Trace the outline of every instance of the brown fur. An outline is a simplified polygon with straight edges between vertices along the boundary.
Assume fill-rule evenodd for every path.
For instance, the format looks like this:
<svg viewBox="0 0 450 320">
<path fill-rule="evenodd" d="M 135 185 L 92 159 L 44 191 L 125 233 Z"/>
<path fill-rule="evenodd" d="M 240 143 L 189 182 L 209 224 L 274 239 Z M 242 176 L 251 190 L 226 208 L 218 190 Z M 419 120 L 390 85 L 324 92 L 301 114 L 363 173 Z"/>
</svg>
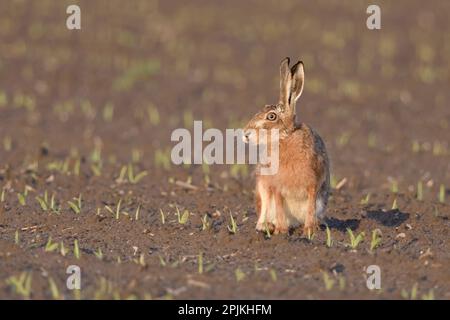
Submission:
<svg viewBox="0 0 450 320">
<path fill-rule="evenodd" d="M 312 233 L 317 226 L 317 216 L 316 205 L 323 205 L 323 211 L 326 207 L 329 191 L 329 162 L 325 146 L 320 136 L 304 123 L 295 124 L 295 103 L 302 91 L 304 78 L 303 65 L 300 61 L 289 70 L 289 59 L 284 59 L 280 67 L 280 97 L 278 105 L 267 105 L 251 119 L 243 131 L 250 129 L 271 129 L 278 128 L 280 133 L 279 150 L 279 169 L 275 175 L 261 175 L 257 172 L 256 181 L 256 203 L 258 218 L 257 230 L 264 230 L 269 224 L 273 224 L 273 233 L 286 233 L 289 228 L 303 222 L 305 234 Z M 277 116 L 274 121 L 267 119 L 270 112 L 275 112 Z M 262 213 L 266 216 L 263 227 L 261 217 Z M 288 220 L 286 208 L 290 211 Z M 258 144 L 258 136 L 256 140 Z"/>
</svg>

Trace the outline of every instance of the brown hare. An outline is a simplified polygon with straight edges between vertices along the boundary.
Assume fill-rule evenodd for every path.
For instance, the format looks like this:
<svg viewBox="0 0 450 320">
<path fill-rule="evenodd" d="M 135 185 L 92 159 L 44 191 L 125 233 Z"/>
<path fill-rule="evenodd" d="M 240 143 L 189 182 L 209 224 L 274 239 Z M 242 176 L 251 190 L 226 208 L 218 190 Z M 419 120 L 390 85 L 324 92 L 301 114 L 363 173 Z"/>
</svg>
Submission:
<svg viewBox="0 0 450 320">
<path fill-rule="evenodd" d="M 258 218 L 256 229 L 260 231 L 269 231 L 275 234 L 288 232 L 290 228 L 303 224 L 305 235 L 311 235 L 318 226 L 318 219 L 324 218 L 330 187 L 330 175 L 329 162 L 324 142 L 318 134 L 306 124 L 296 122 L 295 109 L 296 103 L 302 92 L 304 84 L 304 68 L 301 60 L 289 68 L 289 58 L 285 58 L 280 64 L 280 95 L 278 103 L 274 105 L 267 105 L 250 120 L 244 129 L 244 142 L 260 144 L 258 130 L 263 129 L 278 129 L 279 139 L 279 164 L 278 171 L 272 175 L 262 175 L 257 166 L 256 175 L 256 206 Z"/>
</svg>

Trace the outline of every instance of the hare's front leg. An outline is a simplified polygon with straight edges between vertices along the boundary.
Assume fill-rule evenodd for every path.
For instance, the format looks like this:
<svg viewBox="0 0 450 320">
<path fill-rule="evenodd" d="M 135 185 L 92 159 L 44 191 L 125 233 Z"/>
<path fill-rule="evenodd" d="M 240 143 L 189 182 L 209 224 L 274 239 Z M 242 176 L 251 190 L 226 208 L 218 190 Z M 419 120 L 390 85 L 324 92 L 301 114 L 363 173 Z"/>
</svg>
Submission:
<svg viewBox="0 0 450 320">
<path fill-rule="evenodd" d="M 256 188 L 256 207 L 257 211 L 258 219 L 256 227 L 256 230 L 261 231 L 266 231 L 267 228 L 271 228 L 274 227 L 270 225 L 270 221 L 268 221 L 268 212 L 270 204 L 271 193 L 270 189 L 265 185 L 261 179 L 257 179 Z"/>
<path fill-rule="evenodd" d="M 275 225 L 274 234 L 285 233 L 287 233 L 289 228 L 286 217 L 284 209 L 284 200 L 280 192 L 276 191 L 274 193 L 275 208 L 276 212 L 275 217 Z"/>
<path fill-rule="evenodd" d="M 312 186 L 307 189 L 307 210 L 304 225 L 304 234 L 307 236 L 311 236 L 317 228 L 318 227 L 316 215 L 316 202 L 317 190 L 315 186 Z"/>
</svg>

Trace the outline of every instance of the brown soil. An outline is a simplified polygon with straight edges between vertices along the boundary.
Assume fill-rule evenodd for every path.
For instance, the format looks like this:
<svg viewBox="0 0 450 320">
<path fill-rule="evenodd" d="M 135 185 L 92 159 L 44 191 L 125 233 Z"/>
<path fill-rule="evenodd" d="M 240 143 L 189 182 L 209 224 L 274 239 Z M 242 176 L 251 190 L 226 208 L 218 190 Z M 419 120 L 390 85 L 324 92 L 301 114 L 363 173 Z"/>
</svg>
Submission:
<svg viewBox="0 0 450 320">
<path fill-rule="evenodd" d="M 199 299 L 228 298 L 309 299 L 450 298 L 449 190 L 450 174 L 449 128 L 450 124 L 450 39 L 449 4 L 443 1 L 381 1 L 382 30 L 370 31 L 365 27 L 366 4 L 353 1 L 227 1 L 222 3 L 207 1 L 134 1 L 126 7 L 122 1 L 78 1 L 82 11 L 82 31 L 69 31 L 65 27 L 67 1 L 3 1 L 0 6 L 0 187 L 4 191 L 0 209 L 0 299 L 25 298 L 10 281 L 27 272 L 32 279 L 29 299 L 53 298 L 49 283 L 52 278 L 62 298 L 152 298 Z M 331 159 L 334 188 L 324 224 L 310 241 L 297 229 L 286 235 L 268 237 L 256 231 L 251 168 L 239 166 L 181 167 L 170 164 L 171 131 L 202 119 L 209 127 L 236 128 L 245 123 L 262 105 L 276 101 L 279 60 L 288 55 L 303 59 L 306 70 L 305 91 L 297 106 L 300 119 L 315 128 L 325 140 Z M 66 288 L 66 267 L 80 265 L 83 285 L 78 295 Z M 377 264 L 381 269 L 381 291 L 366 288 L 365 267 Z M 147 175 L 135 183 L 118 180 L 122 166 L 133 165 L 135 175 L 146 170 Z M 53 193 L 59 212 L 45 211 L 36 199 L 48 191 L 48 206 Z M 365 237 L 355 250 L 349 247 L 348 227 L 356 235 L 364 231 Z M 372 231 L 381 230 L 381 245 L 370 251 Z M 80 195 L 82 206 L 78 215 L 67 203 Z M 189 212 L 187 223 L 179 224 L 175 209 Z M 228 230 L 231 213 L 238 224 L 235 235 Z M 329 226 L 333 244 L 327 248 L 325 223 Z M 80 259 L 74 257 L 74 240 L 79 243 Z M 202 220 L 206 215 L 209 227 L 202 231 Z M 18 201 L 26 188 L 25 205 Z M 119 217 L 114 216 L 120 200 Z M 443 190 L 444 203 L 438 199 Z M 67 252 L 61 254 L 61 242 Z"/>
</svg>

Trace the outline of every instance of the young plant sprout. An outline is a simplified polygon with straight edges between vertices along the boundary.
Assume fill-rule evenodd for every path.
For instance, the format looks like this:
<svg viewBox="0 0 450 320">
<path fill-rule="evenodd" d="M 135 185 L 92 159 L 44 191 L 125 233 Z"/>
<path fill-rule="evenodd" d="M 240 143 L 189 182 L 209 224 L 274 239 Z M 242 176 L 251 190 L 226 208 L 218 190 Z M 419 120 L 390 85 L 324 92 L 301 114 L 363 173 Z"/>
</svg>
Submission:
<svg viewBox="0 0 450 320">
<path fill-rule="evenodd" d="M 329 248 L 331 248 L 333 244 L 333 241 L 331 237 L 331 232 L 327 224 L 326 227 L 326 233 L 327 237 L 326 242 L 326 246 Z"/>
<path fill-rule="evenodd" d="M 237 225 L 235 220 L 232 215 L 230 211 L 230 225 L 227 226 L 228 229 L 230 233 L 235 234 L 237 233 Z"/>
<path fill-rule="evenodd" d="M 54 243 L 52 242 L 52 238 L 50 235 L 49 237 L 45 247 L 45 252 L 52 252 L 58 249 L 59 245 L 58 243 Z"/>
<path fill-rule="evenodd" d="M 382 239 L 381 234 L 382 234 L 380 229 L 374 229 L 372 232 L 371 242 L 370 247 L 370 251 L 372 251 L 378 247 L 381 243 Z"/>
<path fill-rule="evenodd" d="M 176 207 L 176 213 L 179 225 L 180 224 L 186 224 L 187 220 L 188 221 L 190 213 L 186 208 L 183 212 L 183 214 L 181 214 L 178 207 Z"/>
<path fill-rule="evenodd" d="M 361 241 L 363 240 L 365 235 L 364 232 L 359 233 L 356 237 L 353 232 L 350 228 L 347 228 L 347 231 L 349 235 L 350 239 L 350 246 L 352 249 L 356 249 Z"/>
</svg>

